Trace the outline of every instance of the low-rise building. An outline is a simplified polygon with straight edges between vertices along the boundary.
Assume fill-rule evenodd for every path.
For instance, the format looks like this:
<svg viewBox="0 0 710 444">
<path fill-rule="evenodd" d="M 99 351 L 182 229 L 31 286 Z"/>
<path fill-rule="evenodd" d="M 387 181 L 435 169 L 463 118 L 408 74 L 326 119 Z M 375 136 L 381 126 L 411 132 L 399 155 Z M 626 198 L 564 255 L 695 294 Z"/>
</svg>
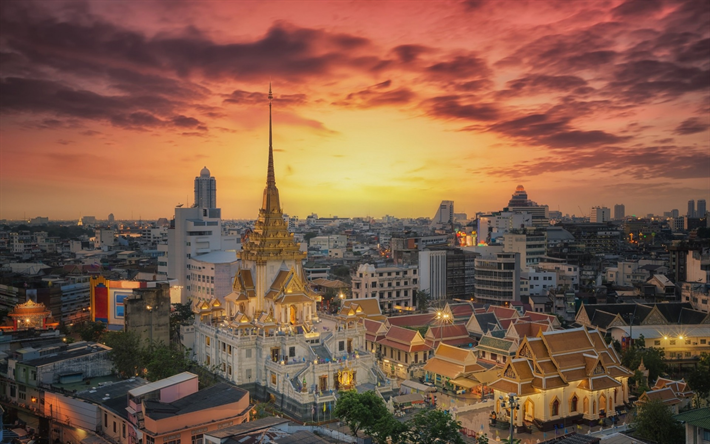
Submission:
<svg viewBox="0 0 710 444">
<path fill-rule="evenodd" d="M 411 312 L 414 308 L 414 297 L 419 287 L 419 275 L 417 266 L 402 266 L 377 268 L 369 263 L 360 266 L 352 277 L 352 288 L 351 293 L 353 299 L 377 298 L 383 313 L 390 313 L 398 310 Z"/>
</svg>

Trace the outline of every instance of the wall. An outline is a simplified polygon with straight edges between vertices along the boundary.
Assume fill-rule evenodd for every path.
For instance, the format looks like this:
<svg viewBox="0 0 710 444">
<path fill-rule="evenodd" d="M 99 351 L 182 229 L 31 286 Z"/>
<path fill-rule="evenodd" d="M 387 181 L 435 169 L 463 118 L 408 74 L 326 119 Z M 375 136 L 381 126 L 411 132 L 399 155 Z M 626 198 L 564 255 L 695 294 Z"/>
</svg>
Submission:
<svg viewBox="0 0 710 444">
<path fill-rule="evenodd" d="M 157 342 L 162 342 L 169 345 L 170 339 L 170 289 L 168 284 L 160 283 L 155 288 L 135 289 L 132 296 L 124 300 L 126 314 L 125 319 L 125 327 L 126 331 L 133 331 L 140 335 L 142 341 Z"/>
</svg>

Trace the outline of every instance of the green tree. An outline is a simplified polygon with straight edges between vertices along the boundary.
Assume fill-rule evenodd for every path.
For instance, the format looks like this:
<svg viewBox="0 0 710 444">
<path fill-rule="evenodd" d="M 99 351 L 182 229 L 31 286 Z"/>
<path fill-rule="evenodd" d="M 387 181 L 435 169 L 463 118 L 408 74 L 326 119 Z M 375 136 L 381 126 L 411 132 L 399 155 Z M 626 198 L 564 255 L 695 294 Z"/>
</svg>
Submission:
<svg viewBox="0 0 710 444">
<path fill-rule="evenodd" d="M 181 325 L 190 325 L 194 320 L 194 313 L 191 308 L 190 304 L 173 303 L 172 305 L 173 309 L 170 316 L 170 340 L 176 340 L 179 338 L 180 328 Z"/>
<path fill-rule="evenodd" d="M 317 233 L 313 232 L 308 232 L 303 236 L 304 240 L 308 245 L 310 240 L 311 239 L 317 236 Z"/>
<path fill-rule="evenodd" d="M 453 418 L 449 413 L 437 409 L 432 410 L 422 410 L 417 413 L 409 425 L 410 430 L 408 433 L 410 441 L 422 444 L 446 443 L 453 444 L 463 444 L 465 443 L 459 431 L 461 427 L 461 423 Z"/>
<path fill-rule="evenodd" d="M 91 321 L 83 324 L 79 331 L 80 336 L 82 340 L 87 341 L 99 342 L 106 329 L 106 325 L 101 322 L 91 322 Z"/>
<path fill-rule="evenodd" d="M 424 313 L 427 311 L 428 305 L 430 298 L 428 292 L 424 291 L 417 291 L 416 294 L 417 309 L 422 313 Z"/>
<path fill-rule="evenodd" d="M 347 424 L 354 436 L 361 430 L 367 430 L 371 431 L 375 430 L 375 425 L 378 420 L 389 414 L 383 399 L 378 394 L 373 391 L 368 391 L 361 394 L 355 391 L 341 392 L 334 411 L 336 417 L 337 417 Z"/>
<path fill-rule="evenodd" d="M 378 444 L 387 444 L 391 442 L 392 444 L 403 443 L 408 431 L 407 425 L 397 420 L 388 410 L 385 415 L 377 419 L 375 423 L 370 427 L 366 428 L 364 431 L 373 438 L 374 442 Z"/>
<path fill-rule="evenodd" d="M 143 358 L 147 372 L 146 376 L 148 380 L 153 381 L 164 379 L 182 372 L 187 371 L 190 363 L 185 352 L 174 346 L 166 345 L 161 342 L 150 346 L 145 349 Z"/>
<path fill-rule="evenodd" d="M 144 356 L 141 345 L 140 337 L 133 332 L 109 332 L 104 335 L 104 340 L 106 345 L 112 348 L 109 354 L 116 371 L 121 377 L 128 378 L 143 374 L 144 364 L 143 360 Z"/>
<path fill-rule="evenodd" d="M 344 265 L 340 265 L 340 266 L 333 267 L 331 270 L 331 274 L 341 279 L 347 279 L 350 275 L 350 269 L 348 266 Z"/>
<path fill-rule="evenodd" d="M 659 444 L 682 444 L 684 441 L 684 430 L 681 424 L 677 421 L 673 419 L 673 412 L 659 400 L 655 400 L 644 403 L 639 408 L 633 422 L 635 430 L 635 434 L 641 438 L 651 440 Z"/>
<path fill-rule="evenodd" d="M 482 435 L 479 435 L 476 441 L 476 444 L 489 444 L 489 439 L 486 433 Z"/>
<path fill-rule="evenodd" d="M 644 348 L 630 347 L 621 356 L 623 365 L 633 371 L 639 368 L 641 361 L 643 360 L 644 366 L 649 370 L 649 382 L 653 382 L 661 375 L 665 372 L 666 368 L 664 361 L 664 352 L 662 349 L 652 348 Z"/>
<path fill-rule="evenodd" d="M 698 363 L 696 368 L 691 372 L 688 378 L 689 387 L 696 393 L 696 404 L 701 400 L 706 399 L 710 396 L 710 376 L 710 354 L 703 352 Z"/>
</svg>

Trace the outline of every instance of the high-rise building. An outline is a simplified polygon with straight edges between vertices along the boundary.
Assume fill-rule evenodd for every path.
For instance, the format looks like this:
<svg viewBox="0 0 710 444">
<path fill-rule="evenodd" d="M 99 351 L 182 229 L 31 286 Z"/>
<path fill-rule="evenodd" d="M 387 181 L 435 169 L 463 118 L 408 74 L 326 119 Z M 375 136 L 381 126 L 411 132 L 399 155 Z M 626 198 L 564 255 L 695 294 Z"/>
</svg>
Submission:
<svg viewBox="0 0 710 444">
<path fill-rule="evenodd" d="M 607 207 L 592 207 L 590 214 L 590 222 L 595 223 L 602 223 L 607 222 L 611 220 L 611 210 Z"/>
<path fill-rule="evenodd" d="M 200 176 L 195 178 L 194 193 L 194 206 L 198 208 L 217 208 L 216 199 L 216 179 L 210 175 L 210 171 L 205 167 L 200 171 Z"/>
<path fill-rule="evenodd" d="M 706 201 L 705 199 L 701 199 L 697 201 L 697 205 L 696 216 L 698 218 L 704 218 L 706 215 L 706 210 L 707 212 L 706 205 Z"/>
<path fill-rule="evenodd" d="M 693 200 L 689 200 L 688 203 L 687 217 L 691 218 L 695 217 L 695 201 Z"/>
<path fill-rule="evenodd" d="M 115 222 L 115 217 L 113 213 L 110 213 L 108 216 L 108 223 L 111 224 Z"/>
<path fill-rule="evenodd" d="M 475 259 L 475 265 L 476 281 L 474 294 L 476 302 L 488 303 L 494 305 L 508 305 L 512 302 L 520 302 L 520 254 L 513 252 L 506 252 L 504 253 L 497 253 L 494 255 Z"/>
<path fill-rule="evenodd" d="M 676 218 L 680 217 L 679 216 L 679 210 L 677 209 L 673 209 L 671 212 L 671 217 Z"/>
<path fill-rule="evenodd" d="M 432 221 L 431 225 L 434 226 L 440 225 L 439 226 L 449 225 L 453 223 L 454 219 L 454 201 L 442 201 Z"/>
<path fill-rule="evenodd" d="M 614 220 L 623 220 L 625 217 L 625 205 L 623 204 L 616 204 L 614 207 Z"/>
</svg>

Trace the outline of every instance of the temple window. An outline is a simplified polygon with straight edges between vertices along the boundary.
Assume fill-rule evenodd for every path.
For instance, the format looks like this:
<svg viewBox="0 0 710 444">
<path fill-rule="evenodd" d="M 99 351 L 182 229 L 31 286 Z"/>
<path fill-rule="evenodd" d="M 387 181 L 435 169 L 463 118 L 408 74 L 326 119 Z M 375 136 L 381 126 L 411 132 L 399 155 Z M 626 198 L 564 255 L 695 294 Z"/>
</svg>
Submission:
<svg viewBox="0 0 710 444">
<path fill-rule="evenodd" d="M 578 407 L 578 398 L 575 393 L 572 398 L 570 404 L 570 411 L 572 412 L 576 412 Z"/>
<path fill-rule="evenodd" d="M 555 399 L 551 405 L 551 416 L 558 416 L 559 414 L 559 400 L 557 399 Z"/>
</svg>

